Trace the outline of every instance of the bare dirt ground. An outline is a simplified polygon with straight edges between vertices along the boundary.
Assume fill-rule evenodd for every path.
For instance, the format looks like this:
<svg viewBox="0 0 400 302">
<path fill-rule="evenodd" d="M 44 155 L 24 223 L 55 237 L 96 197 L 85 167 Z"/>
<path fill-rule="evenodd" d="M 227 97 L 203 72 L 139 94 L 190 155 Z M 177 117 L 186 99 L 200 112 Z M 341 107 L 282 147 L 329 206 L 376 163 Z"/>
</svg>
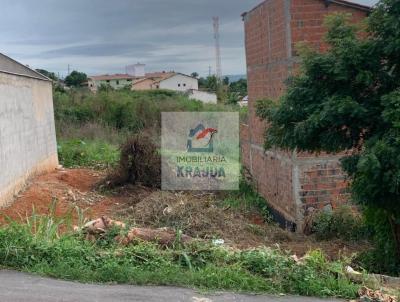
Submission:
<svg viewBox="0 0 400 302">
<path fill-rule="evenodd" d="M 61 169 L 32 179 L 21 193 L 17 196 L 12 204 L 0 210 L 0 224 L 7 223 L 7 217 L 17 221 L 21 221 L 34 212 L 40 214 L 47 214 L 52 201 L 57 200 L 55 214 L 61 218 L 76 206 L 82 209 L 86 220 L 97 218 L 104 215 L 114 219 L 120 219 L 139 226 L 152 227 L 162 227 L 166 226 L 179 228 L 188 235 L 207 239 L 223 239 L 227 245 L 242 248 L 248 248 L 260 246 L 278 246 L 282 249 L 301 256 L 311 249 L 321 249 L 331 258 L 336 258 L 342 255 L 350 256 L 351 254 L 368 248 L 367 244 L 345 242 L 340 240 L 326 241 L 317 241 L 311 236 L 306 236 L 285 231 L 270 223 L 265 223 L 258 213 L 245 211 L 221 206 L 217 196 L 210 194 L 164 192 L 140 186 L 127 186 L 111 192 L 103 192 L 96 190 L 96 186 L 105 176 L 104 172 L 87 169 Z M 73 218 L 77 219 L 75 211 Z"/>
</svg>

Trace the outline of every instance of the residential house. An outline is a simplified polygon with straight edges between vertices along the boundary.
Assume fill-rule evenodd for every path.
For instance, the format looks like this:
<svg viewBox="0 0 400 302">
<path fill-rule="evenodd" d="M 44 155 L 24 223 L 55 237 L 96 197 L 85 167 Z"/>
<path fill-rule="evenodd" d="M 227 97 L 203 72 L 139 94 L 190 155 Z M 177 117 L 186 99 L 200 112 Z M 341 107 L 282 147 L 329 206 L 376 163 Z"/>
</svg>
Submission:
<svg viewBox="0 0 400 302">
<path fill-rule="evenodd" d="M 103 85 L 105 86 L 109 86 L 115 89 L 120 89 L 128 86 L 131 87 L 133 82 L 133 81 L 137 79 L 137 77 L 127 74 L 112 74 L 114 75 L 109 75 L 89 76 L 88 79 L 88 84 L 87 82 L 88 87 L 91 91 L 96 92 L 99 88 L 99 87 Z"/>
<path fill-rule="evenodd" d="M 147 73 L 145 77 L 140 79 L 135 80 L 132 85 L 132 90 L 141 90 L 164 89 L 187 93 L 188 98 L 201 101 L 205 103 L 217 103 L 217 98 L 216 94 L 211 92 L 203 91 L 198 90 L 198 80 L 195 78 L 181 73 L 169 72 L 156 72 L 154 73 Z"/>
<path fill-rule="evenodd" d="M 174 72 L 168 72 L 162 71 L 164 72 L 157 72 L 147 73 L 142 77 L 135 80 L 132 85 L 132 90 L 145 90 L 158 89 L 156 82 L 157 83 L 158 83 L 162 80 L 167 78 L 170 77 L 176 73 Z"/>
<path fill-rule="evenodd" d="M 164 89 L 185 92 L 189 90 L 198 90 L 198 81 L 196 78 L 180 73 L 173 73 L 153 83 L 153 89 Z"/>
<path fill-rule="evenodd" d="M 181 73 L 171 72 L 155 72 L 153 73 L 146 73 L 145 77 L 137 80 L 133 82 L 132 86 L 132 90 L 139 90 L 160 89 L 164 89 L 177 91 L 184 92 L 188 91 L 192 89 L 198 90 L 198 80 L 195 78 Z"/>
<path fill-rule="evenodd" d="M 198 90 L 198 79 L 188 75 L 171 71 L 169 72 L 158 72 L 144 73 L 144 64 L 137 63 L 139 64 L 131 65 L 126 67 L 127 73 L 125 74 L 104 75 L 96 76 L 89 76 L 87 85 L 91 91 L 96 92 L 100 86 L 105 85 L 110 86 L 115 89 L 120 89 L 129 86 L 133 90 L 147 90 L 162 89 L 171 90 L 188 94 L 189 98 L 199 100 L 208 103 L 217 103 L 217 97 L 215 93 L 212 93 Z"/>
</svg>

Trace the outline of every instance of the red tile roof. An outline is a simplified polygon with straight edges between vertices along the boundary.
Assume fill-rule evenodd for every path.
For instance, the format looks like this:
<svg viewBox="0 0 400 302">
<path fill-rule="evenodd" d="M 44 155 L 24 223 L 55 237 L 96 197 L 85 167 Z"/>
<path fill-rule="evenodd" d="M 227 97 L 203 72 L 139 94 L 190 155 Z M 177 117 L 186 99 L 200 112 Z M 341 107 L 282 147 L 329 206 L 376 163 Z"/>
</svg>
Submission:
<svg viewBox="0 0 400 302">
<path fill-rule="evenodd" d="M 170 77 L 176 73 L 174 72 L 152 72 L 150 73 L 146 73 L 144 77 L 137 77 L 127 74 L 114 74 L 110 75 L 106 74 L 107 75 L 90 76 L 87 78 L 98 81 L 111 80 L 132 79 L 132 80 L 139 79 L 150 78 L 159 80 L 164 79 Z"/>
<path fill-rule="evenodd" d="M 112 75 L 105 75 L 91 76 L 87 77 L 90 79 L 99 81 L 104 80 L 114 80 L 131 79 L 136 79 L 139 77 L 135 77 L 127 74 L 114 74 Z"/>
<path fill-rule="evenodd" d="M 175 72 L 152 72 L 150 73 L 146 73 L 145 77 L 148 78 L 158 78 L 163 79 L 171 76 L 175 74 Z"/>
</svg>

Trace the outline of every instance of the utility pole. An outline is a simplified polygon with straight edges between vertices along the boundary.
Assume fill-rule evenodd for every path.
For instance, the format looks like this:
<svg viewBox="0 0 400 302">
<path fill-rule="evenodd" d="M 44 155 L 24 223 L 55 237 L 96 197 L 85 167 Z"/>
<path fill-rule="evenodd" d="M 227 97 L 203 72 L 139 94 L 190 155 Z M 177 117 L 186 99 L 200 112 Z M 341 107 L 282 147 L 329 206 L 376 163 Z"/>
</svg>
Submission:
<svg viewBox="0 0 400 302">
<path fill-rule="evenodd" d="M 71 74 L 70 73 L 70 64 L 68 64 L 68 71 L 67 75 Z"/>
<path fill-rule="evenodd" d="M 212 68 L 213 67 L 209 66 L 208 71 L 208 76 L 211 77 L 211 72 Z"/>
<path fill-rule="evenodd" d="M 219 17 L 213 17 L 214 37 L 215 41 L 215 45 L 216 65 L 216 76 L 219 81 L 222 81 L 222 71 L 221 62 L 220 43 L 219 24 Z"/>
</svg>

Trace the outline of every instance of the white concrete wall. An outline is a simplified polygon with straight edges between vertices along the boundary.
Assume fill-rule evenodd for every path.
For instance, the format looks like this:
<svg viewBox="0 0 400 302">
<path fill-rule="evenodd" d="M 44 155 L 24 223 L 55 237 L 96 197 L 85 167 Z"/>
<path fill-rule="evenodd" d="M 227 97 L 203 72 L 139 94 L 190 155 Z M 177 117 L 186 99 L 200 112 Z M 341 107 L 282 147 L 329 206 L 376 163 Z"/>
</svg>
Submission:
<svg viewBox="0 0 400 302">
<path fill-rule="evenodd" d="M 217 104 L 217 95 L 214 93 L 207 92 L 205 91 L 193 90 L 189 92 L 188 97 L 191 99 L 199 100 L 203 102 L 204 103 L 210 103 Z"/>
<path fill-rule="evenodd" d="M 159 88 L 162 89 L 166 89 L 178 91 L 186 91 L 191 89 L 198 90 L 198 80 L 189 76 L 187 76 L 180 74 L 175 74 L 175 75 L 166 79 L 161 81 L 159 84 Z"/>
<path fill-rule="evenodd" d="M 128 74 L 135 77 L 145 77 L 145 64 L 144 64 L 136 63 L 138 64 L 130 65 L 126 67 L 127 73 Z"/>
<path fill-rule="evenodd" d="M 19 191 L 23 186 L 27 178 L 36 173 L 53 170 L 58 165 L 56 140 L 53 109 L 52 88 L 51 82 L 43 80 L 0 72 L 0 207 L 12 200 L 13 195 Z"/>
</svg>

